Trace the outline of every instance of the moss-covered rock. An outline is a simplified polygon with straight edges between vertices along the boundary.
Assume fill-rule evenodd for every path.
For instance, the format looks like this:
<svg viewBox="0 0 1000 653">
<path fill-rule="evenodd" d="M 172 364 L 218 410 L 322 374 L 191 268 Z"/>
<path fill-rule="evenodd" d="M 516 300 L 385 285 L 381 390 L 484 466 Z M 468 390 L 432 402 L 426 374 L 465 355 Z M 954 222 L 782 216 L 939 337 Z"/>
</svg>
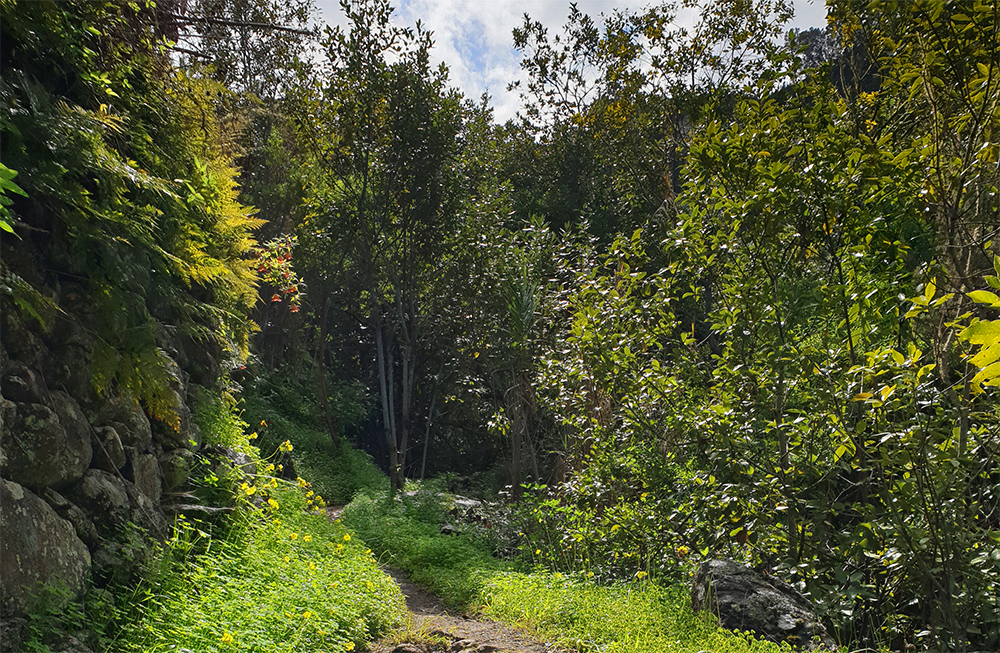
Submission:
<svg viewBox="0 0 1000 653">
<path fill-rule="evenodd" d="M 87 547 L 77 536 L 73 526 L 61 517 L 43 500 L 26 488 L 16 483 L 0 479 L 0 551 L 0 617 L 20 615 L 30 612 L 42 595 L 42 588 L 47 587 L 59 590 L 53 595 L 67 601 L 81 591 L 90 571 L 91 557 Z"/>
</svg>

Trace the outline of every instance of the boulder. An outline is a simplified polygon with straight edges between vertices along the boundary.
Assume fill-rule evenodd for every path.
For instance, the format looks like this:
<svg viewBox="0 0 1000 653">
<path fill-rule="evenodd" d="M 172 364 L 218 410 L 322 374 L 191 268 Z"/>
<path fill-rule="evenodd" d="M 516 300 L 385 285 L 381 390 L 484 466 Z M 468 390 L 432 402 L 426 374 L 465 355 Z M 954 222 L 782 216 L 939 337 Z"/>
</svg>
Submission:
<svg viewBox="0 0 1000 653">
<path fill-rule="evenodd" d="M 46 338 L 51 352 L 56 361 L 51 373 L 51 387 L 58 387 L 64 389 L 82 405 L 91 406 L 99 400 L 95 390 L 91 365 L 94 353 L 96 339 L 93 331 L 84 325 L 84 321 L 96 325 L 94 308 L 78 301 L 74 301 L 72 309 L 73 314 L 72 318 L 56 320 L 50 333 Z"/>
<path fill-rule="evenodd" d="M 212 445 L 203 448 L 202 452 L 208 456 L 210 467 L 216 474 L 222 476 L 234 470 L 238 470 L 246 475 L 255 475 L 257 471 L 257 465 L 249 455 L 235 449 L 218 445 Z"/>
<path fill-rule="evenodd" d="M 77 505 L 99 526 L 99 530 L 106 533 L 113 531 L 115 527 L 125 524 L 130 518 L 131 506 L 125 483 L 119 477 L 97 469 L 88 469 L 84 475 L 67 493 L 68 498 Z"/>
<path fill-rule="evenodd" d="M 143 569 L 153 561 L 153 550 L 149 544 L 137 538 L 132 538 L 127 542 L 104 541 L 94 554 L 93 559 L 94 575 L 99 585 L 116 584 L 128 584 L 135 581 Z"/>
<path fill-rule="evenodd" d="M 17 413 L 16 404 L 0 395 L 0 469 L 6 469 L 8 460 L 6 452 L 7 447 L 7 443 L 13 441 L 12 429 Z"/>
<path fill-rule="evenodd" d="M 93 466 L 104 471 L 114 473 L 121 469 L 126 463 L 125 451 L 117 430 L 112 426 L 102 426 L 94 428 L 92 436 L 92 446 L 94 451 Z"/>
<path fill-rule="evenodd" d="M 51 488 L 47 488 L 41 496 L 59 516 L 72 524 L 77 535 L 87 546 L 90 551 L 94 550 L 98 542 L 98 536 L 95 524 L 81 509 Z"/>
<path fill-rule="evenodd" d="M 0 651 L 6 652 L 23 650 L 24 644 L 29 632 L 29 625 L 27 619 L 16 617 L 8 619 L 0 619 Z"/>
<path fill-rule="evenodd" d="M 54 594 L 45 598 L 49 601 L 66 602 L 81 591 L 90 572 L 91 558 L 86 545 L 78 538 L 72 525 L 58 516 L 48 504 L 29 490 L 18 484 L 0 478 L 0 556 L 0 617 L 22 615 L 30 612 L 44 595 L 43 587 L 53 588 Z"/>
<path fill-rule="evenodd" d="M 201 443 L 200 430 L 193 421 L 191 411 L 185 400 L 187 393 L 187 376 L 171 358 L 165 358 L 165 365 L 169 378 L 169 393 L 173 396 L 170 402 L 177 412 L 177 421 L 173 424 L 160 420 L 156 420 L 152 423 L 154 436 L 162 444 L 165 449 L 198 448 Z"/>
<path fill-rule="evenodd" d="M 145 412 L 138 403 L 127 397 L 114 397 L 105 401 L 98 409 L 92 421 L 95 426 L 110 426 L 114 427 L 123 445 L 135 447 L 139 452 L 146 452 L 152 440 L 152 434 L 150 422 Z"/>
<path fill-rule="evenodd" d="M 12 362 L 0 380 L 0 390 L 5 398 L 20 403 L 43 403 L 47 394 L 40 373 L 19 362 Z"/>
<path fill-rule="evenodd" d="M 92 649 L 75 637 L 64 633 L 58 640 L 52 650 L 58 653 L 93 653 Z"/>
<path fill-rule="evenodd" d="M 147 497 L 155 504 L 159 503 L 162 493 L 162 487 L 160 475 L 160 467 L 156 457 L 151 454 L 138 454 L 132 464 L 133 481 L 137 490 Z"/>
<path fill-rule="evenodd" d="M 191 451 L 184 449 L 176 449 L 164 453 L 159 459 L 159 466 L 162 473 L 163 490 L 174 490 L 184 485 L 191 474 L 194 462 L 194 455 Z"/>
<path fill-rule="evenodd" d="M 51 397 L 51 408 L 42 404 L 16 404 L 16 418 L 10 430 L 4 430 L 2 446 L 6 454 L 4 470 L 7 477 L 22 485 L 36 488 L 64 486 L 80 478 L 90 464 L 93 454 L 88 425 L 76 401 L 63 392 L 52 392 Z"/>
<path fill-rule="evenodd" d="M 692 594 L 692 606 L 695 611 L 707 611 L 717 616 L 725 629 L 752 632 L 757 636 L 777 643 L 786 642 L 794 647 L 807 650 L 834 649 L 835 645 L 806 598 L 785 582 L 773 576 L 764 574 L 730 560 L 711 560 L 700 564 L 694 579 Z"/>
</svg>

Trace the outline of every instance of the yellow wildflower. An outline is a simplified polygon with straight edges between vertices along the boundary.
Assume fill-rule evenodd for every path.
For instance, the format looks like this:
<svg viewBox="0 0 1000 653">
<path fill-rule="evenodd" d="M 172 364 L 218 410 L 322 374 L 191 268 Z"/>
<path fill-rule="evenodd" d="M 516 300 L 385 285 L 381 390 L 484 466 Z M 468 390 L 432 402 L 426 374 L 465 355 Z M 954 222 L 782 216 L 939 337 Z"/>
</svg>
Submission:
<svg viewBox="0 0 1000 653">
<path fill-rule="evenodd" d="M 308 483 L 303 478 L 299 477 L 297 477 L 296 481 L 299 486 L 303 488 L 307 487 Z"/>
<path fill-rule="evenodd" d="M 309 619 L 312 615 L 313 614 L 309 611 L 305 611 L 302 616 L 304 617 L 302 618 Z"/>
<path fill-rule="evenodd" d="M 649 574 L 645 571 L 640 571 L 636 573 L 636 577 L 637 579 L 641 579 L 647 576 Z"/>
<path fill-rule="evenodd" d="M 535 555 L 539 555 L 541 554 L 541 550 L 536 548 Z"/>
<path fill-rule="evenodd" d="M 312 540 L 313 539 L 311 535 L 308 534 L 303 536 L 303 540 L 304 542 L 308 542 Z"/>
<path fill-rule="evenodd" d="M 681 546 L 677 547 L 676 551 L 679 557 L 683 557 L 687 555 L 690 551 L 689 547 L 685 546 Z"/>
<path fill-rule="evenodd" d="M 255 432 L 252 433 L 248 435 L 248 440 L 253 440 L 257 438 L 258 436 L 259 435 Z"/>
<path fill-rule="evenodd" d="M 298 538 L 298 533 L 296 532 L 294 532 L 289 535 L 290 539 L 294 540 Z"/>
<path fill-rule="evenodd" d="M 344 548 L 343 545 L 344 544 L 337 544 L 336 549 L 336 551 L 340 551 Z"/>
<path fill-rule="evenodd" d="M 221 638 L 221 642 L 226 644 L 234 642 L 233 641 L 233 635 L 227 631 L 224 633 Z"/>
<path fill-rule="evenodd" d="M 289 442 L 291 441 L 286 439 L 279 447 L 279 450 L 286 452 L 291 452 L 293 449 L 293 445 Z M 281 467 L 279 464 L 279 470 Z"/>
<path fill-rule="evenodd" d="M 310 570 L 314 570 L 316 569 L 316 565 L 312 562 L 309 563 L 309 568 Z"/>
<path fill-rule="evenodd" d="M 354 650 L 355 646 L 354 642 L 350 641 L 345 644 L 345 651 L 350 651 Z"/>
<path fill-rule="evenodd" d="M 284 562 L 288 563 L 290 561 L 290 557 L 289 556 L 285 556 L 284 558 Z"/>
<path fill-rule="evenodd" d="M 276 510 L 279 508 L 279 502 L 272 498 L 268 498 L 268 503 L 271 507 L 272 508 Z"/>
<path fill-rule="evenodd" d="M 351 538 L 350 534 L 345 534 L 343 537 L 344 541 L 350 541 L 351 539 Z"/>
</svg>

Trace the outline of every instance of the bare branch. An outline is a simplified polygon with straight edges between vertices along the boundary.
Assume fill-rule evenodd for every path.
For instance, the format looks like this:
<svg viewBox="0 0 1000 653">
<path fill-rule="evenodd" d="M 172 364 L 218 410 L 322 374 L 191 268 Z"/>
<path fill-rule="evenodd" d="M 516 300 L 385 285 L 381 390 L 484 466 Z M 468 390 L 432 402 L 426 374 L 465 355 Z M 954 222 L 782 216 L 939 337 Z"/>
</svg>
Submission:
<svg viewBox="0 0 1000 653">
<path fill-rule="evenodd" d="M 266 23 L 235 21 L 217 18 L 186 16 L 170 13 L 168 16 L 180 22 L 191 23 L 205 23 L 213 25 L 220 25 L 234 27 L 247 27 L 255 29 L 261 29 L 287 32 L 307 36 L 314 34 L 310 31 L 284 26 Z"/>
</svg>

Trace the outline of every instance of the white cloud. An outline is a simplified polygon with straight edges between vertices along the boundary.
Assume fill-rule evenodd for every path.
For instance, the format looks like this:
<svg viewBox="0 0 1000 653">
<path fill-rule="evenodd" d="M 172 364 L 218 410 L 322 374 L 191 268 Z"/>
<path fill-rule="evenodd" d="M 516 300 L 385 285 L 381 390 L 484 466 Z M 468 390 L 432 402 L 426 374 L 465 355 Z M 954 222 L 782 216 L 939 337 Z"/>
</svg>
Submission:
<svg viewBox="0 0 1000 653">
<path fill-rule="evenodd" d="M 520 69 L 520 56 L 513 46 L 512 30 L 521 25 L 525 12 L 548 28 L 550 36 L 559 33 L 569 12 L 569 0 L 397 0 L 393 19 L 399 24 L 413 26 L 419 18 L 424 28 L 433 32 L 435 44 L 431 54 L 433 63 L 443 62 L 448 66 L 452 83 L 463 91 L 467 97 L 476 100 L 486 91 L 491 95 L 497 122 L 503 122 L 515 115 L 521 104 L 517 92 L 507 92 L 507 84 L 526 77 Z M 577 0 L 577 8 L 595 18 L 602 13 L 609 14 L 615 9 L 640 9 L 650 4 L 650 0 Z M 806 27 L 825 24 L 825 7 L 822 0 L 795 0 L 797 15 L 791 26 Z M 317 4 L 328 23 L 344 25 L 337 0 L 317 0 Z"/>
</svg>

